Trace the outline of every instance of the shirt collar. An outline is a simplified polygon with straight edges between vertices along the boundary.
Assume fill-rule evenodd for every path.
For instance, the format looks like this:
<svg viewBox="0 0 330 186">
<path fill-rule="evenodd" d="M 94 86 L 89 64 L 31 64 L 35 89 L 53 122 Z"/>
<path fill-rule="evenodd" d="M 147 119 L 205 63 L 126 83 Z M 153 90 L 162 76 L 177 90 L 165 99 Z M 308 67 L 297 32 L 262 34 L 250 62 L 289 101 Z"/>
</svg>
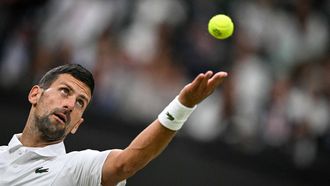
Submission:
<svg viewBox="0 0 330 186">
<path fill-rule="evenodd" d="M 64 145 L 63 140 L 62 142 L 55 144 L 50 145 L 43 147 L 25 147 L 28 151 L 33 152 L 41 156 L 49 157 L 53 157 L 61 155 L 66 154 L 65 146 Z M 18 149 L 23 146 L 19 139 L 20 138 L 22 134 L 21 133 L 19 134 L 14 134 L 8 145 L 10 153 Z"/>
</svg>

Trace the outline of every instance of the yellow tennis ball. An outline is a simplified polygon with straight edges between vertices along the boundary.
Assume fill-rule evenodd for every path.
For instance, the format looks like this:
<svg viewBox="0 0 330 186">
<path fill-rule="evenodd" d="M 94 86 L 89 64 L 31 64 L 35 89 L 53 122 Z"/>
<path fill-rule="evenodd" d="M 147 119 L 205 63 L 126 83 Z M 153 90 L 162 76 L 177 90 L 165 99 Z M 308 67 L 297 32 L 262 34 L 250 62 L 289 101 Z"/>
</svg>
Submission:
<svg viewBox="0 0 330 186">
<path fill-rule="evenodd" d="M 209 20 L 208 26 L 208 30 L 211 35 L 218 39 L 225 39 L 231 36 L 234 30 L 234 25 L 230 17 L 227 16 L 223 14 L 219 14 L 214 16 Z"/>
</svg>

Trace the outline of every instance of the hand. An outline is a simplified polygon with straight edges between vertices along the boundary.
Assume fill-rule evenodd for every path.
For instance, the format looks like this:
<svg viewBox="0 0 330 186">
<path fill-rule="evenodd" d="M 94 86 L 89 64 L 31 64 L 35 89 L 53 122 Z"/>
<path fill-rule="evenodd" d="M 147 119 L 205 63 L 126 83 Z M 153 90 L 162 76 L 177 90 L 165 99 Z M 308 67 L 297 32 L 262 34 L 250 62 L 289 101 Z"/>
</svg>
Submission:
<svg viewBox="0 0 330 186">
<path fill-rule="evenodd" d="M 227 76 L 228 74 L 225 72 L 219 72 L 213 75 L 213 71 L 207 71 L 209 72 L 199 74 L 194 80 L 183 88 L 180 93 L 178 98 L 180 102 L 184 105 L 188 107 L 193 107 L 197 104 L 204 100 L 206 98 L 213 93 L 213 92 L 223 81 Z"/>
</svg>

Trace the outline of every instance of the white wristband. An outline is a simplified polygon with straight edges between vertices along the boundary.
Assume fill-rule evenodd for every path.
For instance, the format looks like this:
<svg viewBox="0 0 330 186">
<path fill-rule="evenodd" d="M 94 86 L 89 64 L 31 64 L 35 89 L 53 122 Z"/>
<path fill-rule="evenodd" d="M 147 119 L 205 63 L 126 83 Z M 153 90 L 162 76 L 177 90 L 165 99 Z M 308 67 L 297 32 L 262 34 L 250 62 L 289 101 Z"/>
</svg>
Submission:
<svg viewBox="0 0 330 186">
<path fill-rule="evenodd" d="M 193 111 L 196 109 L 197 105 L 196 105 L 192 108 L 187 107 L 180 103 L 177 96 L 158 116 L 158 119 L 163 126 L 171 130 L 176 131 L 180 129 Z"/>
</svg>

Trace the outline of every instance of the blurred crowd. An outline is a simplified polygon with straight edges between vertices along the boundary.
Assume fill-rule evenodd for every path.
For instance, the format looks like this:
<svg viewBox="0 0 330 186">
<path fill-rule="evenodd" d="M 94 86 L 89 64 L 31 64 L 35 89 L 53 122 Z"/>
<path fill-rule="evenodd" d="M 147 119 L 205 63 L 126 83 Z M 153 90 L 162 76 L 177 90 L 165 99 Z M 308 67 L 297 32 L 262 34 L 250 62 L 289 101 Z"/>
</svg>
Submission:
<svg viewBox="0 0 330 186">
<path fill-rule="evenodd" d="M 330 67 L 329 33 L 330 1 L 296 0 L 283 1 L 267 0 L 224 0 L 220 1 L 190 0 L 45 0 L 30 1 L 26 0 L 6 0 L 0 2 L 0 87 L 4 90 L 27 91 L 30 86 L 38 80 L 43 73 L 52 67 L 68 63 L 80 63 L 93 72 L 96 83 L 93 105 L 95 111 L 107 115 L 117 115 L 127 122 L 142 121 L 147 125 L 167 105 L 186 83 L 190 81 L 199 73 L 208 70 L 229 72 L 229 76 L 222 87 L 208 99 L 200 105 L 184 127 L 181 134 L 203 142 L 218 140 L 235 145 L 250 153 L 257 153 L 266 148 L 276 148 L 290 153 L 295 164 L 302 168 L 311 165 L 317 156 L 319 149 L 325 149 L 330 153 Z M 235 24 L 234 36 L 226 40 L 216 40 L 207 33 L 207 21 L 214 15 L 221 13 L 229 15 Z"/>
</svg>

